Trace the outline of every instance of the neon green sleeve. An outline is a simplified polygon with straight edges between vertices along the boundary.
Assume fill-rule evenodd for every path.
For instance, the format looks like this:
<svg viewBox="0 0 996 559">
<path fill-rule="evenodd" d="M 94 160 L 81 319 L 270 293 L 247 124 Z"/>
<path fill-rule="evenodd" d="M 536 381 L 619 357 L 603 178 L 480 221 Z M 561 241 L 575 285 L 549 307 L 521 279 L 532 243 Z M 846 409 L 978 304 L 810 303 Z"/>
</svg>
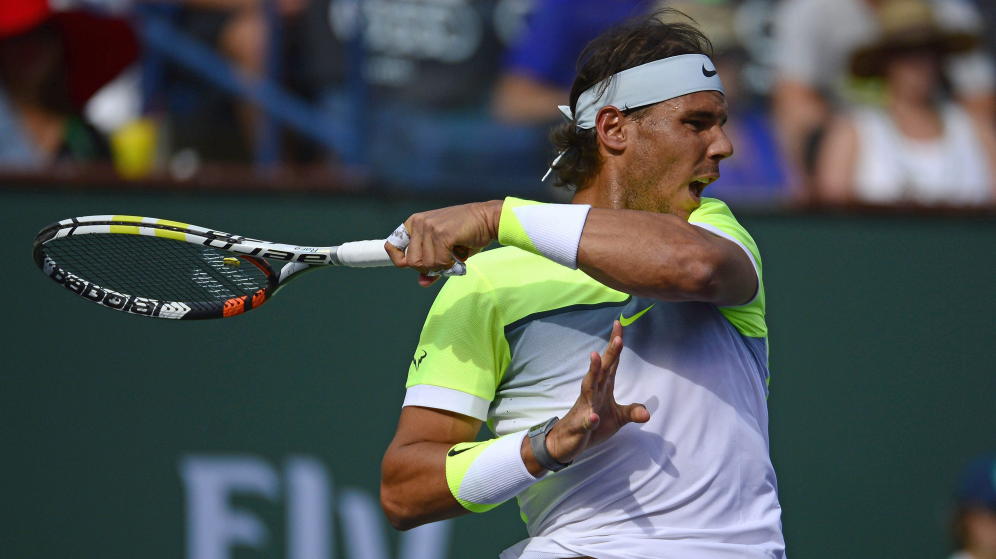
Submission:
<svg viewBox="0 0 996 559">
<path fill-rule="evenodd" d="M 494 290 L 471 258 L 467 263 L 467 274 L 447 280 L 434 302 L 427 317 L 409 369 L 407 388 L 417 385 L 431 385 L 457 390 L 489 402 L 494 398 L 499 380 L 511 359 Z"/>
<path fill-rule="evenodd" d="M 695 224 L 736 243 L 746 250 L 752 258 L 758 279 L 758 290 L 753 300 L 743 305 L 718 308 L 724 317 L 743 334 L 750 337 L 767 337 L 765 317 L 765 296 L 762 278 L 762 263 L 760 253 L 754 240 L 744 227 L 738 222 L 726 204 L 717 199 L 703 198 L 702 203 L 688 218 L 689 223 Z"/>
</svg>

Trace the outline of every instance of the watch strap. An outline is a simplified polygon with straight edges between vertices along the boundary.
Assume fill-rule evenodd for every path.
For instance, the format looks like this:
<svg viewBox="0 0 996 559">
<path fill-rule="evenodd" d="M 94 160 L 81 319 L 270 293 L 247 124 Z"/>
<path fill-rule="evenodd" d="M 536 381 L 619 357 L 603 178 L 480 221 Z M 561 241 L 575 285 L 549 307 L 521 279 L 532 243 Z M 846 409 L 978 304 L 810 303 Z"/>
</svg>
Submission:
<svg viewBox="0 0 996 559">
<path fill-rule="evenodd" d="M 546 439 L 548 434 L 555 424 L 559 421 L 559 417 L 554 417 L 546 421 L 531 428 L 528 433 L 530 444 L 534 457 L 541 466 L 548 470 L 555 472 L 562 470 L 571 464 L 571 462 L 565 463 L 560 462 L 551 456 L 546 445 Z"/>
</svg>

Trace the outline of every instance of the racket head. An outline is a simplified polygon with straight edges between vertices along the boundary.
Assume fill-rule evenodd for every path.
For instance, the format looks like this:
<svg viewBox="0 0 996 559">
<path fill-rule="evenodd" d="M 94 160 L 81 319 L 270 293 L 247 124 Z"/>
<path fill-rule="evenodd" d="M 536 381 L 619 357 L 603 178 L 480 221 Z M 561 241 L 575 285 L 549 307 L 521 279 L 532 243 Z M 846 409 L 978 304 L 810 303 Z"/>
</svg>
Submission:
<svg viewBox="0 0 996 559">
<path fill-rule="evenodd" d="M 171 319 L 209 319 L 236 316 L 260 306 L 272 296 L 278 286 L 277 275 L 265 259 L 227 250 L 246 238 L 174 221 L 136 216 L 105 215 L 71 218 L 47 226 L 38 233 L 33 244 L 33 257 L 36 264 L 48 277 L 77 295 L 107 308 L 141 316 Z"/>
</svg>

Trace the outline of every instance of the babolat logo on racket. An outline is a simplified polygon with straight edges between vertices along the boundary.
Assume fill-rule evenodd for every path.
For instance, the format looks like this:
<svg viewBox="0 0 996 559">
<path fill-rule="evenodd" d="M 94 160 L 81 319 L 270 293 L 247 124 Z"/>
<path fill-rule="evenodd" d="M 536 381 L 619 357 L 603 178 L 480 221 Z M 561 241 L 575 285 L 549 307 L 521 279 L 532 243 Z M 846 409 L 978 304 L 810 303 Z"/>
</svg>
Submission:
<svg viewBox="0 0 996 559">
<path fill-rule="evenodd" d="M 50 258 L 45 258 L 44 271 L 55 281 L 63 285 L 69 290 L 91 301 L 109 308 L 144 316 L 161 316 L 165 318 L 178 318 L 190 310 L 189 307 L 182 309 L 173 308 L 158 300 L 125 295 L 93 284 L 57 266 Z M 161 313 L 164 309 L 170 316 Z"/>
</svg>

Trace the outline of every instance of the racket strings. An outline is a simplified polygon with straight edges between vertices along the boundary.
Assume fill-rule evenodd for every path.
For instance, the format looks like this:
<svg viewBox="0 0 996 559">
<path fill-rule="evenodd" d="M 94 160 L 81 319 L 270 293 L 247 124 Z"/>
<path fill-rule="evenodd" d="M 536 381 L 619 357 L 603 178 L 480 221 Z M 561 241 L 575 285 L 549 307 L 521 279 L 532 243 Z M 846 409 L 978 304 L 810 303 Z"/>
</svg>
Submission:
<svg viewBox="0 0 996 559">
<path fill-rule="evenodd" d="M 234 260 L 232 254 L 210 247 L 173 240 L 141 235 L 117 234 L 86 234 L 51 240 L 45 246 L 45 251 L 59 267 L 97 286 L 124 294 L 169 301 L 194 302 L 219 302 L 245 295 L 251 295 L 270 283 L 264 272 L 255 266 L 240 259 Z"/>
</svg>

